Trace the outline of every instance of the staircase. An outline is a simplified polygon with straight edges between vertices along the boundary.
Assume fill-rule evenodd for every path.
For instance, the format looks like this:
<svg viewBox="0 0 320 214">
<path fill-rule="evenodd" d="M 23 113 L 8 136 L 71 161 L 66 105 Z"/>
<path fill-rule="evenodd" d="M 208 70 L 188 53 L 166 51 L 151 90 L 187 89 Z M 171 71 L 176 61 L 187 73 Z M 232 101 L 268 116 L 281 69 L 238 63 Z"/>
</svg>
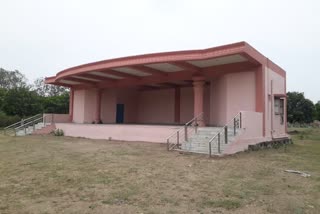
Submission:
<svg viewBox="0 0 320 214">
<path fill-rule="evenodd" d="M 38 114 L 36 115 L 35 115 L 26 119 L 23 119 L 20 121 L 4 128 L 4 133 L 5 135 L 18 136 L 23 136 L 28 135 L 39 132 L 41 133 L 41 130 L 45 130 L 52 127 L 51 123 L 47 123 L 46 124 L 45 119 L 42 114 Z"/>
<path fill-rule="evenodd" d="M 211 157 L 213 155 L 219 155 L 223 154 L 224 150 L 233 143 L 236 136 L 241 134 L 242 130 L 241 125 L 241 111 L 228 123 L 223 127 L 198 127 L 196 122 L 204 118 L 201 113 L 201 117 L 197 116 L 189 122 L 185 124 L 184 128 L 179 129 L 177 132 L 172 134 L 167 140 L 167 146 L 168 150 L 181 150 L 187 152 L 207 154 Z"/>
</svg>

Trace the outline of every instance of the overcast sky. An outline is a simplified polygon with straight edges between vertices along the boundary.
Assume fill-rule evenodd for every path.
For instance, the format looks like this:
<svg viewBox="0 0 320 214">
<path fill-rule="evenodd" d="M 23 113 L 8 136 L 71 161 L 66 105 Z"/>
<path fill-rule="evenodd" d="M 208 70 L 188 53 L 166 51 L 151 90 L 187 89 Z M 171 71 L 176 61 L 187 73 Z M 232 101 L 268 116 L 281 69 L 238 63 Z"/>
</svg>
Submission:
<svg viewBox="0 0 320 214">
<path fill-rule="evenodd" d="M 69 67 L 98 60 L 154 52 L 207 48 L 240 41 L 246 41 L 287 71 L 287 90 L 305 92 L 306 97 L 316 101 L 320 100 L 320 77 L 318 65 L 320 58 L 320 1 L 315 0 L 189 0 L 53 0 L 0 0 L 0 66 L 8 70 L 19 70 L 31 81 L 38 77 L 53 76 L 58 72 Z"/>
</svg>

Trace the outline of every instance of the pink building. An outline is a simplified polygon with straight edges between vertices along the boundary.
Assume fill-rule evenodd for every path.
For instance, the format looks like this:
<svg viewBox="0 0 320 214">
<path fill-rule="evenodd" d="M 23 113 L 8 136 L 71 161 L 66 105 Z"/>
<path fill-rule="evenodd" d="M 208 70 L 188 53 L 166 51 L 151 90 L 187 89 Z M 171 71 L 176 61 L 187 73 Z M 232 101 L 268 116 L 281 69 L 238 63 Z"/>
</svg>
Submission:
<svg viewBox="0 0 320 214">
<path fill-rule="evenodd" d="M 68 117 L 69 123 L 60 123 L 56 121 L 56 127 L 63 129 L 66 135 L 102 139 L 110 139 L 131 141 L 168 142 L 168 149 L 180 149 L 204 153 L 233 153 L 247 148 L 249 144 L 253 144 L 287 138 L 286 129 L 286 75 L 285 71 L 245 42 L 231 44 L 202 50 L 182 51 L 150 54 L 112 59 L 81 65 L 61 71 L 55 76 L 46 78 L 46 83 L 51 84 L 65 86 L 70 88 L 70 109 Z"/>
</svg>

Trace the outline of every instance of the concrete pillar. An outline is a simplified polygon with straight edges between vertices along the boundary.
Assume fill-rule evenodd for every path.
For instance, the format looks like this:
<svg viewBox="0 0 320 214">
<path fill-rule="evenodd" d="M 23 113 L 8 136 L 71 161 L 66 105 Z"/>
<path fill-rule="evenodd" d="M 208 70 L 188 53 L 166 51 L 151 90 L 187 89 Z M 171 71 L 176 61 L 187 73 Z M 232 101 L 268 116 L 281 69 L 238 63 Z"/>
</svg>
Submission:
<svg viewBox="0 0 320 214">
<path fill-rule="evenodd" d="M 194 94 L 194 117 L 195 117 L 201 114 L 200 113 L 204 112 L 204 88 L 205 82 L 203 78 L 201 77 L 197 77 L 199 78 L 194 78 L 193 84 Z M 201 126 L 205 126 L 205 124 L 202 116 L 201 120 L 198 121 L 198 125 Z"/>
<path fill-rule="evenodd" d="M 177 86 L 174 90 L 175 96 L 174 109 L 175 107 L 174 111 L 175 113 L 174 118 L 174 122 L 178 124 L 180 123 L 180 88 L 178 87 Z"/>
<path fill-rule="evenodd" d="M 74 101 L 74 89 L 72 88 L 70 88 L 69 101 L 69 112 L 70 122 L 73 122 L 73 117 Z"/>
<path fill-rule="evenodd" d="M 95 118 L 95 123 L 100 123 L 101 119 L 101 101 L 102 89 L 97 89 L 96 100 Z"/>
</svg>

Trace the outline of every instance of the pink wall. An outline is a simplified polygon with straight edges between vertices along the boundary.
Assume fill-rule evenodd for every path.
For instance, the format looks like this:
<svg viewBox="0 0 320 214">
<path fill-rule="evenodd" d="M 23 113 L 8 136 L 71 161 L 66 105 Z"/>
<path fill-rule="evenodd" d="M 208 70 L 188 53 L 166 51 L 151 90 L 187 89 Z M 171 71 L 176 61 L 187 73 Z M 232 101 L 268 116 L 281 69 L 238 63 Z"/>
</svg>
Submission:
<svg viewBox="0 0 320 214">
<path fill-rule="evenodd" d="M 85 94 L 85 90 L 76 90 L 75 89 L 74 94 L 73 117 L 73 122 L 78 123 L 83 123 L 84 121 L 84 112 Z"/>
<path fill-rule="evenodd" d="M 86 90 L 85 93 L 85 99 L 84 116 L 84 123 L 92 123 L 95 119 L 96 106 L 97 102 L 96 103 L 97 95 L 97 90 L 93 89 L 91 90 Z"/>
<path fill-rule="evenodd" d="M 137 121 L 138 109 L 138 101 L 137 103 L 138 95 L 138 91 L 135 89 L 130 88 L 126 88 L 124 89 L 120 89 L 116 91 L 116 100 L 118 104 L 124 104 L 124 123 L 134 123 Z"/>
<path fill-rule="evenodd" d="M 174 93 L 174 89 L 162 89 L 164 90 L 159 90 L 143 91 L 139 92 L 138 97 L 138 114 L 137 123 L 151 123 L 167 124 L 174 123 L 174 104 L 175 100 Z"/>
<path fill-rule="evenodd" d="M 246 111 L 241 111 L 242 117 L 242 129 L 241 133 L 237 136 L 234 142 L 228 146 L 224 152 L 224 154 L 232 154 L 238 152 L 243 151 L 248 149 L 248 145 L 260 143 L 261 142 L 270 140 L 271 139 L 264 138 L 263 135 L 263 113 Z"/>
<path fill-rule="evenodd" d="M 226 76 L 223 76 L 219 78 L 211 81 L 210 88 L 211 92 L 210 95 L 210 125 L 217 126 L 221 126 L 225 125 L 226 121 L 226 115 L 227 103 L 226 103 L 227 85 Z"/>
<path fill-rule="evenodd" d="M 243 72 L 239 73 L 233 73 L 227 74 L 217 79 L 211 81 L 210 93 L 210 124 L 217 126 L 223 126 L 236 115 L 240 111 L 255 111 L 255 77 L 254 72 Z"/>
<path fill-rule="evenodd" d="M 239 111 L 255 111 L 255 104 L 256 106 L 255 97 L 255 76 L 254 72 L 243 72 L 239 73 L 234 73 L 226 75 L 227 81 L 227 102 L 227 121 L 231 120 Z"/>
<path fill-rule="evenodd" d="M 44 117 L 44 122 L 48 123 L 52 123 L 52 121 L 55 123 L 69 123 L 70 121 L 70 115 L 68 114 L 49 114 L 47 113 L 43 115 Z"/>
<path fill-rule="evenodd" d="M 102 92 L 101 101 L 101 119 L 103 123 L 115 123 L 116 117 L 116 91 L 113 89 L 106 89 Z"/>
<path fill-rule="evenodd" d="M 274 110 L 273 112 L 274 106 L 273 95 L 276 94 L 286 94 L 285 83 L 285 78 L 270 69 L 266 68 L 267 71 L 266 74 L 265 82 L 266 86 L 266 136 L 281 137 L 285 135 L 286 135 L 285 123 L 281 124 L 281 120 L 280 115 L 275 115 Z"/>
<path fill-rule="evenodd" d="M 176 126 L 170 126 L 148 125 L 129 125 L 123 124 L 119 125 L 115 124 L 83 124 L 61 123 L 56 123 L 56 128 L 61 129 L 64 131 L 65 136 L 80 137 L 90 138 L 95 139 L 108 139 L 110 138 L 114 140 L 135 141 L 155 142 L 162 143 L 166 143 L 166 138 L 175 131 L 182 127 Z"/>
<path fill-rule="evenodd" d="M 181 124 L 183 124 L 191 120 L 194 116 L 194 103 L 193 88 L 191 87 L 184 87 L 186 88 L 181 88 L 180 95 L 180 120 Z"/>
</svg>

